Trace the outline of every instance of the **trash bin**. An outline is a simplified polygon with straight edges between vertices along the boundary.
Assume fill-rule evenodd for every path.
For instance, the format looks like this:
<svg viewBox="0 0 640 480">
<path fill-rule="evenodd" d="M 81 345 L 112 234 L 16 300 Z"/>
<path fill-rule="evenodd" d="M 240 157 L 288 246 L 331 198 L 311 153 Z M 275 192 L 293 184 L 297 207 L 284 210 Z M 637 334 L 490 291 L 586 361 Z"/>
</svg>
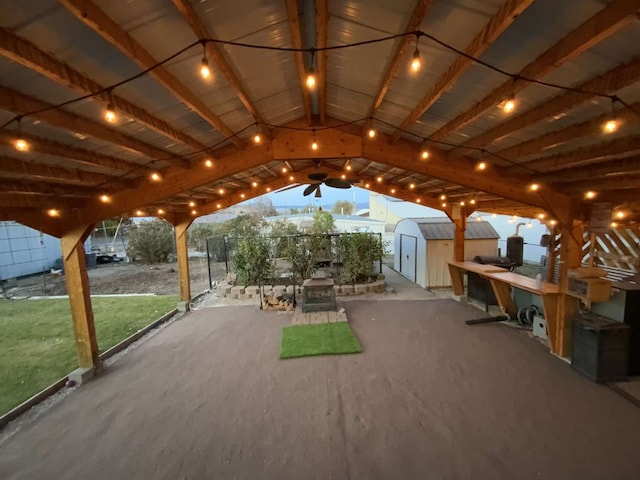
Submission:
<svg viewBox="0 0 640 480">
<path fill-rule="evenodd" d="M 585 314 L 573 318 L 573 339 L 572 368 L 593 380 L 597 382 L 618 381 L 626 379 L 628 369 L 629 353 L 630 327 L 623 323 L 612 320 L 608 318 L 593 314 Z"/>
<path fill-rule="evenodd" d="M 97 264 L 97 254 L 95 253 L 85 253 L 85 257 L 86 267 L 87 269 L 92 268 L 96 268 Z"/>
</svg>

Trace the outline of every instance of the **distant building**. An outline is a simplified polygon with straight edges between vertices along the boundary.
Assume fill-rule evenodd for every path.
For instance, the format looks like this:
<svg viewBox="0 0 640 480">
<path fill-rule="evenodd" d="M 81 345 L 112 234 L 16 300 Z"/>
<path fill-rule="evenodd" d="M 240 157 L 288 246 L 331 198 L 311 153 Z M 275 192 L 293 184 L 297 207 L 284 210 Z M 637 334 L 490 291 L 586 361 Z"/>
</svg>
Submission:
<svg viewBox="0 0 640 480">
<path fill-rule="evenodd" d="M 364 217 L 360 217 L 355 215 L 348 215 L 332 214 L 334 219 L 337 232 L 344 233 L 350 233 L 358 231 L 384 234 L 385 230 L 385 224 L 381 221 Z M 313 223 L 313 213 L 303 213 L 299 214 L 282 215 L 263 218 L 267 222 L 272 222 L 281 220 L 285 220 L 298 226 L 301 231 L 310 228 Z"/>
<path fill-rule="evenodd" d="M 62 256 L 60 240 L 19 223 L 10 221 L 2 221 L 0 225 L 0 280 L 24 276 L 51 270 L 55 261 Z"/>
<path fill-rule="evenodd" d="M 394 253 L 396 248 L 394 231 L 397 223 L 406 218 L 429 217 L 446 217 L 444 212 L 410 202 L 402 200 L 386 195 L 370 192 L 369 201 L 369 218 L 381 221 L 385 223 L 385 229 L 384 240 L 387 242 L 390 253 Z"/>
</svg>

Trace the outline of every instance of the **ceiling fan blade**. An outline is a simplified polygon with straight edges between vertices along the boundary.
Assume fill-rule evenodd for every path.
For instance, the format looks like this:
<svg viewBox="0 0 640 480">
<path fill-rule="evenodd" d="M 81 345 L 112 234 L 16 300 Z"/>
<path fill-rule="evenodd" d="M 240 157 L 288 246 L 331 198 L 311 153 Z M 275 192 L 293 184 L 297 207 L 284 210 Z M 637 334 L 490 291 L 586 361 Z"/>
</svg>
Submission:
<svg viewBox="0 0 640 480">
<path fill-rule="evenodd" d="M 277 190 L 273 193 L 277 193 L 286 191 L 301 186 L 301 184 L 299 183 L 294 183 L 296 184 L 289 185 L 280 189 Z"/>
<path fill-rule="evenodd" d="M 321 198 L 321 191 L 320 186 L 318 183 L 317 188 L 315 193 L 315 197 L 317 198 Z"/>
<path fill-rule="evenodd" d="M 333 188 L 344 189 L 348 189 L 352 187 L 351 183 L 349 180 L 345 180 L 338 178 L 327 178 L 324 183 L 328 186 Z"/>
<path fill-rule="evenodd" d="M 323 172 L 315 172 L 309 174 L 308 177 L 311 180 L 318 181 L 322 182 L 326 177 L 327 179 L 328 174 Z"/>
<path fill-rule="evenodd" d="M 308 196 L 312 193 L 317 189 L 318 189 L 320 184 L 312 184 L 308 186 L 307 186 L 304 191 L 303 194 L 304 196 Z"/>
</svg>

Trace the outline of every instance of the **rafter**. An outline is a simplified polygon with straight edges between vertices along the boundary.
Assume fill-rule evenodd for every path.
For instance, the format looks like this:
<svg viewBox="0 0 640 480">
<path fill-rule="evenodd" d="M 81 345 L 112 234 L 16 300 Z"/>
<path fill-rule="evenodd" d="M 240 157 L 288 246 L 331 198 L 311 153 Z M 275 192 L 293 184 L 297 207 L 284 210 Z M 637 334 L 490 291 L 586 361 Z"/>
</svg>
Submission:
<svg viewBox="0 0 640 480">
<path fill-rule="evenodd" d="M 587 167 L 572 168 L 560 170 L 547 174 L 537 176 L 535 180 L 545 183 L 569 183 L 584 180 L 600 179 L 606 177 L 614 177 L 622 178 L 626 175 L 631 174 L 640 174 L 640 156 L 599 162 L 598 164 Z M 594 191 L 597 187 L 597 182 L 594 180 Z"/>
<path fill-rule="evenodd" d="M 60 0 L 61 4 L 79 20 L 104 38 L 142 68 L 147 69 L 156 65 L 158 61 L 140 44 L 91 0 Z M 237 146 L 241 146 L 242 142 L 201 100 L 163 66 L 159 66 L 150 71 L 149 75 L 153 77 L 175 96 L 224 135 Z"/>
<path fill-rule="evenodd" d="M 640 135 L 636 136 L 619 138 L 609 141 L 556 154 L 541 158 L 537 158 L 527 162 L 509 167 L 502 171 L 507 175 L 524 175 L 531 176 L 533 170 L 544 174 L 549 172 L 593 164 L 600 162 L 600 158 L 610 156 L 623 154 L 640 150 Z"/>
<path fill-rule="evenodd" d="M 91 151 L 69 145 L 59 142 L 21 132 L 20 137 L 24 138 L 30 145 L 30 150 L 36 152 L 64 158 L 72 163 L 76 163 L 81 167 L 96 167 L 105 168 L 117 172 L 112 176 L 120 177 L 123 171 L 129 171 L 135 169 L 136 173 L 143 173 L 148 172 L 152 169 L 144 165 Z M 12 141 L 17 137 L 17 132 L 9 130 L 0 130 L 0 142 L 10 147 Z"/>
<path fill-rule="evenodd" d="M 230 63 L 223 50 L 218 47 L 215 43 L 207 42 L 206 49 L 208 58 L 213 61 L 231 86 L 244 106 L 257 122 L 265 123 L 264 119 L 251 99 L 244 84 L 239 78 L 235 70 Z M 173 0 L 174 5 L 182 15 L 193 31 L 196 36 L 200 39 L 212 38 L 211 34 L 204 23 L 199 17 L 191 4 L 188 0 Z"/>
<path fill-rule="evenodd" d="M 309 92 L 306 86 L 306 77 L 307 73 L 304 63 L 304 55 L 300 50 L 294 53 L 298 73 L 299 81 L 306 119 L 308 124 L 312 123 L 311 112 L 311 101 Z M 297 49 L 303 48 L 300 27 L 297 0 L 286 0 L 288 20 L 291 38 L 293 47 Z"/>
<path fill-rule="evenodd" d="M 459 155 L 465 148 L 481 148 L 512 133 L 535 124 L 543 120 L 566 112 L 575 107 L 593 100 L 595 96 L 572 91 L 568 91 L 550 99 L 500 124 L 486 132 L 464 143 L 460 148 L 456 148 L 450 151 L 449 156 Z M 616 67 L 596 77 L 574 86 L 578 90 L 612 94 L 640 80 L 640 59 L 636 59 Z"/>
<path fill-rule="evenodd" d="M 4 28 L 0 27 L 0 53 L 11 60 L 37 72 L 55 82 L 66 86 L 84 94 L 93 94 L 103 90 L 104 86 L 58 59 L 43 51 L 27 40 L 16 35 Z M 112 102 L 117 110 L 142 123 L 148 127 L 167 137 L 191 147 L 197 151 L 205 149 L 204 145 L 138 106 L 113 93 L 110 99 L 108 93 L 103 93 L 93 98 L 105 103 Z"/>
<path fill-rule="evenodd" d="M 4 181 L 0 180 L 0 191 L 6 194 L 9 193 L 21 195 L 39 195 L 55 197 L 90 197 L 96 195 L 96 190 L 94 187 L 73 185 L 73 186 L 49 183 L 51 182 L 15 181 Z"/>
<path fill-rule="evenodd" d="M 0 159 L 0 178 L 18 178 L 20 179 L 29 178 L 45 182 L 64 183 L 76 185 L 88 185 L 93 186 L 102 185 L 110 189 L 134 188 L 138 185 L 138 180 L 117 179 L 101 174 L 73 169 L 52 166 L 34 162 L 20 160 L 13 158 L 2 156 Z"/>
<path fill-rule="evenodd" d="M 579 26 L 521 70 L 517 75 L 521 77 L 536 79 L 546 75 L 563 64 L 577 57 L 603 40 L 630 24 L 637 18 L 638 4 L 637 0 L 614 0 L 599 12 Z M 527 81 L 509 79 L 502 84 L 481 100 L 436 131 L 430 138 L 437 140 L 442 140 L 469 123 L 488 110 L 494 107 L 510 95 L 515 95 L 530 85 Z"/>
<path fill-rule="evenodd" d="M 571 125 L 563 129 L 554 131 L 510 147 L 495 152 L 498 156 L 513 160 L 540 152 L 547 148 L 569 142 L 582 137 L 602 134 L 602 126 L 611 116 L 611 112 L 606 112 L 599 116 L 577 124 Z M 616 117 L 625 128 L 640 123 L 640 116 L 636 113 L 640 108 L 640 101 L 628 107 L 616 111 Z"/>
<path fill-rule="evenodd" d="M 322 50 L 317 52 L 317 86 L 320 121 L 323 125 L 326 120 L 326 66 L 327 56 L 326 51 Z M 326 47 L 327 43 L 328 6 L 328 0 L 315 0 L 316 37 L 316 48 L 321 49 Z"/>
<path fill-rule="evenodd" d="M 474 38 L 464 51 L 472 57 L 479 57 L 513 22 L 534 0 L 507 0 L 500 8 L 496 14 Z M 459 55 L 454 62 L 403 121 L 400 126 L 392 135 L 392 142 L 397 141 L 406 129 L 420 118 L 474 62 L 470 58 Z"/>
<path fill-rule="evenodd" d="M 412 36 L 407 35 L 402 37 L 388 65 L 383 77 L 374 101 L 369 112 L 369 117 L 373 117 L 376 113 L 383 101 L 398 71 L 404 56 L 413 40 Z M 419 30 L 421 24 L 433 0 L 418 0 L 405 29 L 405 33 L 411 32 Z"/>
<path fill-rule="evenodd" d="M 30 112 L 37 112 L 30 114 L 30 118 L 36 118 L 57 127 L 88 135 L 138 152 L 150 158 L 176 163 L 186 167 L 190 165 L 188 161 L 175 157 L 171 152 L 155 147 L 90 119 L 62 109 L 54 109 L 50 104 L 5 87 L 0 87 L 0 108 L 19 114 L 24 114 Z"/>
<path fill-rule="evenodd" d="M 613 190 L 640 189 L 640 175 L 627 175 L 622 178 L 598 179 L 597 181 L 593 180 L 589 180 L 570 183 L 557 186 L 560 190 L 566 193 L 582 193 L 589 190 L 599 190 L 597 191 Z"/>
</svg>

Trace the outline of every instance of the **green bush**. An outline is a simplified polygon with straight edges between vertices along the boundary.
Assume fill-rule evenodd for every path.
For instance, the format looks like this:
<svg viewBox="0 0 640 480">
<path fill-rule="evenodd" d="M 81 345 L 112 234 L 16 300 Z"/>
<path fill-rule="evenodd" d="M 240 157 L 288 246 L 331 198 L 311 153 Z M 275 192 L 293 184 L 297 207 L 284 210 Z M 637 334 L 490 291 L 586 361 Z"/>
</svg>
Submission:
<svg viewBox="0 0 640 480">
<path fill-rule="evenodd" d="M 287 243 L 283 251 L 284 257 L 290 262 L 292 271 L 300 282 L 310 277 L 316 271 L 316 245 L 317 241 L 314 237 L 306 236 L 287 237 Z"/>
<path fill-rule="evenodd" d="M 146 221 L 132 226 L 129 233 L 129 243 L 127 249 L 127 254 L 132 262 L 147 264 L 167 262 L 174 251 L 174 231 L 172 225 L 161 219 L 157 219 L 152 221 Z"/>
<path fill-rule="evenodd" d="M 366 282 L 373 273 L 374 262 L 379 261 L 381 257 L 385 255 L 386 251 L 386 246 L 379 235 L 361 232 L 344 234 L 339 237 L 337 246 L 339 257 L 342 263 L 341 272 L 341 280 L 345 283 L 349 283 Z"/>
<path fill-rule="evenodd" d="M 233 262 L 237 277 L 238 284 L 245 285 L 259 285 L 263 279 L 272 276 L 273 272 L 270 243 L 265 237 L 254 233 L 245 237 L 238 239 L 237 247 L 233 255 Z"/>
</svg>

